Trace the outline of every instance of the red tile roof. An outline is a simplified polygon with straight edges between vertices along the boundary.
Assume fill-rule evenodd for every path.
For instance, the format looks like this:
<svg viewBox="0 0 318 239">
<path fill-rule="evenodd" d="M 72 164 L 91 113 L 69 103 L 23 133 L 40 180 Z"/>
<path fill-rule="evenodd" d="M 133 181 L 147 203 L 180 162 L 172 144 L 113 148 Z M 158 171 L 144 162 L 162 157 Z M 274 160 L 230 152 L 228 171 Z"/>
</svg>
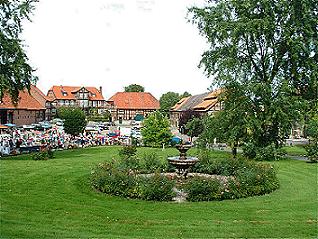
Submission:
<svg viewBox="0 0 318 239">
<path fill-rule="evenodd" d="M 36 87 L 35 86 L 31 86 L 30 93 L 26 90 L 22 91 L 20 91 L 19 96 L 19 100 L 17 106 L 14 106 L 8 93 L 5 93 L 3 98 L 1 102 L 0 103 L 0 109 L 22 109 L 37 110 L 41 110 L 45 109 L 45 106 L 40 103 L 32 94 L 32 91 L 34 94 L 34 91 L 43 93 Z"/>
<path fill-rule="evenodd" d="M 94 96 L 90 96 L 90 100 L 104 100 L 104 98 L 102 94 L 102 92 L 101 92 L 95 87 L 84 87 L 93 94 L 96 96 L 92 97 Z"/>
<path fill-rule="evenodd" d="M 49 100 L 47 96 L 45 96 L 43 92 L 40 89 L 33 85 L 31 85 L 30 90 L 30 94 L 40 103 L 43 108 L 47 107 L 46 106 L 46 101 Z"/>
<path fill-rule="evenodd" d="M 113 101 L 115 106 L 119 109 L 158 109 L 160 108 L 160 104 L 158 100 L 150 93 L 146 92 L 118 92 L 110 98 L 109 101 Z"/>
<path fill-rule="evenodd" d="M 87 89 L 87 90 L 92 93 L 89 96 L 89 100 L 93 100 L 91 101 L 98 100 L 104 100 L 104 98 L 101 92 L 95 87 L 88 87 L 70 86 L 52 86 L 49 92 L 52 91 L 53 94 L 55 99 L 74 100 L 76 100 L 75 93 L 81 89 L 83 88 Z M 63 95 L 63 92 L 67 93 L 65 94 L 67 95 Z M 52 95 L 49 96 L 52 98 Z"/>
</svg>

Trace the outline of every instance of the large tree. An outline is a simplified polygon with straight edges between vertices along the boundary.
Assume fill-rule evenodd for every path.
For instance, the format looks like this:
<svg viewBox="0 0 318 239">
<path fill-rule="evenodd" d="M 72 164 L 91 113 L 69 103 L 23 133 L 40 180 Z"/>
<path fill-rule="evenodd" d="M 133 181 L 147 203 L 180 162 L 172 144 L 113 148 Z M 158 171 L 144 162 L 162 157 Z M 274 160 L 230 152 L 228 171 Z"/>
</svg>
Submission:
<svg viewBox="0 0 318 239">
<path fill-rule="evenodd" d="M 244 118 L 245 110 L 249 108 L 250 102 L 248 97 L 244 96 L 244 90 L 238 86 L 234 87 L 233 85 L 231 92 L 227 91 L 226 100 L 223 110 L 219 111 L 212 115 L 204 118 L 204 126 L 202 134 L 200 136 L 200 141 L 206 146 L 206 143 L 211 144 L 216 140 L 218 142 L 227 143 L 227 145 L 231 147 L 234 158 L 236 157 L 237 153 L 237 149 L 240 143 L 245 141 L 248 135 L 248 119 L 246 115 Z M 226 99 L 220 97 L 221 102 Z M 243 109 L 243 112 L 239 111 Z"/>
<path fill-rule="evenodd" d="M 187 132 L 188 130 L 187 134 L 191 137 L 191 142 L 193 137 L 197 137 L 203 132 L 204 128 L 204 123 L 203 119 L 199 118 L 193 118 L 193 119 L 187 122 L 186 126 Z"/>
<path fill-rule="evenodd" d="M 192 119 L 197 118 L 201 119 L 202 115 L 198 112 L 191 109 L 190 109 L 183 111 L 180 116 L 178 124 L 179 126 L 179 132 L 183 134 L 188 134 L 189 128 L 186 127 L 187 123 L 191 121 Z"/>
<path fill-rule="evenodd" d="M 83 132 L 84 129 L 86 125 L 86 118 L 85 114 L 81 108 L 75 107 L 60 107 L 58 110 L 58 117 L 59 117 L 64 120 L 64 128 L 65 132 L 74 136 L 78 135 Z"/>
<path fill-rule="evenodd" d="M 22 21 L 25 19 L 30 20 L 29 16 L 34 8 L 34 3 L 39 0 L 29 0 L 25 1 L 13 0 L 1 0 L 0 3 L 0 100 L 2 99 L 5 92 L 9 93 L 13 102 L 17 103 L 20 90 L 27 88 L 29 90 L 31 84 L 36 82 L 36 77 L 32 76 L 34 71 L 28 62 L 28 58 L 23 48 L 23 42 L 20 37 L 22 30 Z"/>
<path fill-rule="evenodd" d="M 172 134 L 170 130 L 170 123 L 167 117 L 164 116 L 161 112 L 157 111 L 151 114 L 144 120 L 143 125 L 141 132 L 143 137 L 143 141 L 146 146 L 159 147 L 163 145 L 163 144 L 167 145 L 171 140 L 172 138 Z"/>
<path fill-rule="evenodd" d="M 162 112 L 166 115 L 168 115 L 170 110 L 177 102 L 183 98 L 190 96 L 191 96 L 191 94 L 187 92 L 184 92 L 184 93 L 180 95 L 179 93 L 173 92 L 169 92 L 165 93 L 161 96 L 159 101 L 160 103 L 160 108 L 161 112 Z"/>
<path fill-rule="evenodd" d="M 191 94 L 189 92 L 185 91 L 181 96 L 180 94 L 180 99 L 191 96 Z"/>
<path fill-rule="evenodd" d="M 315 109 L 315 114 L 312 115 L 312 117 L 308 123 L 307 131 L 310 141 L 306 148 L 308 157 L 311 162 L 318 162 L 318 107 L 316 108 Z"/>
<path fill-rule="evenodd" d="M 189 10 L 193 15 L 193 22 L 197 24 L 201 34 L 205 36 L 210 44 L 210 48 L 204 53 L 200 64 L 205 70 L 208 76 L 214 76 L 214 84 L 225 89 L 225 111 L 239 119 L 246 118 L 248 126 L 249 139 L 259 147 L 265 147 L 271 145 L 278 147 L 289 131 L 295 121 L 300 120 L 301 113 L 307 106 L 301 103 L 317 102 L 318 54 L 318 35 L 318 0 L 283 0 L 279 1 L 257 0 L 247 0 L 243 1 L 231 0 L 209 0 L 206 7 L 200 8 L 195 7 Z M 230 95 L 238 86 L 243 92 L 230 97 Z M 232 126 L 238 126 L 242 123 L 237 119 Z M 243 97 L 248 104 L 239 104 Z M 238 97 L 229 102 L 227 98 Z"/>
<path fill-rule="evenodd" d="M 168 115 L 170 110 L 180 99 L 180 95 L 178 93 L 172 92 L 167 92 L 162 95 L 159 100 L 160 104 L 160 108 L 161 112 L 162 112 L 166 115 Z"/>
<path fill-rule="evenodd" d="M 146 89 L 142 86 L 137 84 L 131 84 L 125 87 L 124 88 L 125 92 L 144 92 L 145 90 Z"/>
</svg>

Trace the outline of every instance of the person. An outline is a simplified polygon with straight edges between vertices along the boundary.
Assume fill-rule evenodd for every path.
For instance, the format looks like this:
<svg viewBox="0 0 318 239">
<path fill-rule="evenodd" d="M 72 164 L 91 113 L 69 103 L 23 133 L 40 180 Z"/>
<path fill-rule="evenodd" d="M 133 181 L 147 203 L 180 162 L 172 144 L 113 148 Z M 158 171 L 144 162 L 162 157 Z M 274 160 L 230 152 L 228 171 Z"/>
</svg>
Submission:
<svg viewBox="0 0 318 239">
<path fill-rule="evenodd" d="M 20 153 L 20 147 L 22 143 L 22 139 L 20 138 L 19 137 L 16 141 L 16 149 L 17 153 Z"/>
<path fill-rule="evenodd" d="M 3 154 L 6 155 L 10 155 L 10 147 L 8 139 L 5 139 L 3 142 Z"/>
<path fill-rule="evenodd" d="M 3 138 L 1 138 L 0 143 L 0 156 L 4 155 L 3 154 Z"/>
<path fill-rule="evenodd" d="M 85 144 L 84 137 L 82 135 L 81 139 L 81 143 L 82 149 L 84 146 L 84 142 Z"/>
</svg>

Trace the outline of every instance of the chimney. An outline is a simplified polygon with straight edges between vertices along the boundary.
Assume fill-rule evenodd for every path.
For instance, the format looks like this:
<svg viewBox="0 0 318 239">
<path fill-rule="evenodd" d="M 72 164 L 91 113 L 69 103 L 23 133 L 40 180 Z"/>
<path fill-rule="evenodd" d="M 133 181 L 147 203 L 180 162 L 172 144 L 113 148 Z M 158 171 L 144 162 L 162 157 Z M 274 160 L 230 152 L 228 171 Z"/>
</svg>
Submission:
<svg viewBox="0 0 318 239">
<path fill-rule="evenodd" d="M 100 85 L 99 90 L 101 94 L 102 95 L 103 95 L 102 92 L 102 85 L 101 87 Z"/>
</svg>

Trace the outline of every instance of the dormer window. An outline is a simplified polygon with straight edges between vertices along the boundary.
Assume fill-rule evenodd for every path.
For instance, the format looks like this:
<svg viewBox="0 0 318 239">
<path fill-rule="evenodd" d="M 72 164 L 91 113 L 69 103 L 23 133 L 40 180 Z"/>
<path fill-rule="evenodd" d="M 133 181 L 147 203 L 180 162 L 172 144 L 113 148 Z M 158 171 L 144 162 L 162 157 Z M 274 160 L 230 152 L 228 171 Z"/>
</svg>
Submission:
<svg viewBox="0 0 318 239">
<path fill-rule="evenodd" d="M 67 96 L 68 95 L 67 92 L 63 91 L 62 94 L 63 96 Z"/>
</svg>

